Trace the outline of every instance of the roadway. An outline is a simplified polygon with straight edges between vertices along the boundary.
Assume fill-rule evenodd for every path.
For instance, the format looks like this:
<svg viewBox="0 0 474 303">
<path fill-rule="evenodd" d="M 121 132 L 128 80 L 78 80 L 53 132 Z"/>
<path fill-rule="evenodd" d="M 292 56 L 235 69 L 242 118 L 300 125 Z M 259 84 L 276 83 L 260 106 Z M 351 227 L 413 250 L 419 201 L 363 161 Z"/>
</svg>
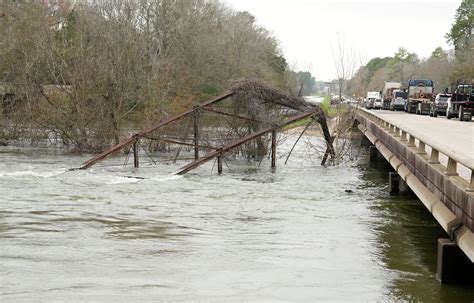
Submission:
<svg viewBox="0 0 474 303">
<path fill-rule="evenodd" d="M 468 122 L 464 122 L 454 119 L 449 120 L 444 116 L 433 118 L 433 117 L 410 114 L 400 111 L 376 110 L 369 110 L 363 109 L 402 129 L 411 134 L 415 137 L 436 148 L 443 154 L 459 159 L 458 163 L 470 169 L 474 169 L 474 121 Z M 469 180 L 470 172 L 464 168 L 460 167 L 457 172 L 464 178 Z M 447 162 L 447 158 L 440 156 L 440 162 Z"/>
</svg>

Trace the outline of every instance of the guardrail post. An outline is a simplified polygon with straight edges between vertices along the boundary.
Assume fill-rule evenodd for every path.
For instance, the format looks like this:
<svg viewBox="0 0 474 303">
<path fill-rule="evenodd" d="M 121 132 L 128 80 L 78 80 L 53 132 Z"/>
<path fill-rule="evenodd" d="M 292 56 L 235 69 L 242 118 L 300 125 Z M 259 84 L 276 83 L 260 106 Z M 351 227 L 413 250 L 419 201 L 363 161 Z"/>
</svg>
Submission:
<svg viewBox="0 0 474 303">
<path fill-rule="evenodd" d="M 454 159 L 450 158 L 449 157 L 447 166 L 447 170 L 446 174 L 449 176 L 454 176 L 458 175 L 457 170 L 457 163 Z"/>
<path fill-rule="evenodd" d="M 407 141 L 407 134 L 406 132 L 402 130 L 401 137 L 400 141 L 405 142 Z"/>
<path fill-rule="evenodd" d="M 437 164 L 441 163 L 439 161 L 439 151 L 433 148 L 431 150 L 430 161 L 429 159 L 428 163 L 433 164 Z"/>
<path fill-rule="evenodd" d="M 400 129 L 398 127 L 394 127 L 394 137 L 400 137 Z"/>
<path fill-rule="evenodd" d="M 408 145 L 406 146 L 410 147 L 414 147 L 416 146 L 415 143 L 415 139 L 411 134 L 409 138 Z"/>
<path fill-rule="evenodd" d="M 419 144 L 416 154 L 426 154 L 426 147 L 424 142 L 420 141 L 419 140 Z"/>
<path fill-rule="evenodd" d="M 469 187 L 465 190 L 469 192 L 474 192 L 474 170 L 471 170 L 470 184 Z"/>
</svg>

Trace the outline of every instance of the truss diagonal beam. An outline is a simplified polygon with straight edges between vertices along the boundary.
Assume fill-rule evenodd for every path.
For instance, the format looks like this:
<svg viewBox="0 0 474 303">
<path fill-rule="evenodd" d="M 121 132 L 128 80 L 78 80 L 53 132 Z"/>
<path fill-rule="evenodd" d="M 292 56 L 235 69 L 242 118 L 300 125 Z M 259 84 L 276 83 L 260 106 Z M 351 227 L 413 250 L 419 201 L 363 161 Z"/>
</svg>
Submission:
<svg viewBox="0 0 474 303">
<path fill-rule="evenodd" d="M 171 123 L 181 119 L 194 112 L 197 108 L 192 108 L 178 115 L 164 121 L 148 129 L 142 131 L 136 134 L 124 141 L 111 147 L 99 154 L 83 163 L 83 166 L 80 167 L 80 169 L 86 169 L 90 167 L 96 163 L 128 146 L 132 144 L 137 140 L 144 137 L 150 133 L 159 129 Z M 200 107 L 208 106 L 219 102 L 233 95 L 232 91 L 223 94 L 200 105 Z"/>
<path fill-rule="evenodd" d="M 199 159 L 192 162 L 184 166 L 177 171 L 176 174 L 181 175 L 201 165 L 214 158 L 222 155 L 222 154 L 247 142 L 263 135 L 298 121 L 315 114 L 319 111 L 312 110 L 295 115 L 292 116 L 283 122 L 273 127 L 268 127 L 252 133 L 220 148 L 219 150 L 213 151 L 205 155 Z"/>
</svg>

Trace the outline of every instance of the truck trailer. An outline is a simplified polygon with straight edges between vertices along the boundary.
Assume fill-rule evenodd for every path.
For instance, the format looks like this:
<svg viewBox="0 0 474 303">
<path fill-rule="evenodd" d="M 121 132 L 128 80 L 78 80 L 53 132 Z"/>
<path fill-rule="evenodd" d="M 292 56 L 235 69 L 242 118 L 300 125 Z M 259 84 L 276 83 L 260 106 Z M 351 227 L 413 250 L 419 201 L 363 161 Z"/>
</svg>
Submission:
<svg viewBox="0 0 474 303">
<path fill-rule="evenodd" d="M 433 94 L 433 89 L 434 89 L 432 80 L 409 80 L 408 85 L 407 94 L 408 92 L 408 99 L 405 111 L 409 113 L 414 113 L 422 115 L 426 114 L 427 116 L 430 112 L 430 110 Z"/>
<path fill-rule="evenodd" d="M 393 98 L 393 91 L 398 90 L 401 88 L 402 84 L 399 82 L 385 82 L 384 88 L 382 94 L 383 105 L 382 106 L 383 109 L 388 109 L 390 108 L 390 104 Z"/>
</svg>

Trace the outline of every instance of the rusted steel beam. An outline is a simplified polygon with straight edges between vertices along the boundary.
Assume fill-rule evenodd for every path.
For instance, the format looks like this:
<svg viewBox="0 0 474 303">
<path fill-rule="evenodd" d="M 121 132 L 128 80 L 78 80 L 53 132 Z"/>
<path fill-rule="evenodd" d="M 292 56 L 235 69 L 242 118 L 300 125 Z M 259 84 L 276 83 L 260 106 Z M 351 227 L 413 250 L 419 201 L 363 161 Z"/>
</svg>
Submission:
<svg viewBox="0 0 474 303">
<path fill-rule="evenodd" d="M 285 165 L 286 165 L 294 149 L 299 141 L 303 135 L 313 122 L 314 120 L 314 118 L 312 118 L 308 123 L 300 134 L 299 136 L 293 145 L 285 161 Z"/>
<path fill-rule="evenodd" d="M 134 167 L 137 168 L 139 168 L 139 163 L 138 146 L 138 138 L 133 144 L 134 163 Z"/>
<path fill-rule="evenodd" d="M 92 158 L 85 162 L 84 162 L 83 166 L 80 167 L 80 169 L 86 169 L 90 167 L 96 163 L 102 160 L 106 157 L 117 152 L 127 146 L 131 144 L 136 140 L 136 136 L 134 136 L 130 138 L 123 142 L 113 146 L 96 156 Z"/>
<path fill-rule="evenodd" d="M 249 121 L 264 124 L 271 125 L 273 124 L 269 123 L 253 119 L 230 113 L 225 112 L 209 108 L 204 108 L 202 109 L 207 111 L 232 117 Z"/>
<path fill-rule="evenodd" d="M 195 160 L 199 159 L 199 107 L 195 106 L 194 107 L 193 117 L 194 133 L 193 139 L 194 143 L 194 148 Z"/>
<path fill-rule="evenodd" d="M 333 140 L 328 127 L 326 117 L 323 111 L 320 111 L 318 115 L 317 116 L 317 120 L 321 127 L 321 129 L 327 145 L 327 149 L 329 150 L 329 154 L 331 155 L 331 159 L 335 157 L 335 150 L 333 146 Z"/>
<path fill-rule="evenodd" d="M 222 174 L 223 170 L 223 153 L 221 149 L 220 152 L 217 158 L 218 170 L 218 174 Z"/>
<path fill-rule="evenodd" d="M 143 136 L 160 128 L 171 123 L 180 119 L 192 113 L 196 110 L 196 108 L 192 108 L 182 113 L 167 120 L 156 125 L 137 134 L 139 136 Z M 232 92 L 228 92 L 215 98 L 205 102 L 200 105 L 202 107 L 208 106 L 219 102 L 233 95 L 233 93 Z"/>
<path fill-rule="evenodd" d="M 277 136 L 276 130 L 273 130 L 272 132 L 271 149 L 271 168 L 275 168 L 276 166 L 276 134 Z"/>
<path fill-rule="evenodd" d="M 321 165 L 325 165 L 326 162 L 328 157 L 330 154 L 332 155 L 331 157 L 333 158 L 333 155 L 331 154 L 331 148 L 333 151 L 333 149 L 332 145 L 336 137 L 337 136 L 331 136 L 330 140 L 327 145 L 327 148 L 324 155 L 322 160 Z"/>
<path fill-rule="evenodd" d="M 196 145 L 193 143 L 188 143 L 174 140 L 156 137 L 145 136 L 144 138 L 152 140 L 161 141 L 167 143 L 186 146 L 193 147 Z M 200 144 L 199 147 L 200 148 L 217 150 L 218 148 L 206 145 L 204 145 Z"/>
<path fill-rule="evenodd" d="M 176 174 L 181 175 L 195 168 L 216 157 L 221 153 L 226 152 L 243 144 L 251 140 L 273 131 L 300 120 L 315 114 L 318 111 L 310 111 L 308 112 L 304 112 L 293 116 L 281 123 L 274 127 L 265 128 L 250 134 L 231 143 L 222 147 L 222 149 L 208 153 L 199 159 L 192 162 L 184 166 L 177 171 Z"/>
<path fill-rule="evenodd" d="M 180 119 L 194 112 L 196 108 L 192 108 L 180 114 L 166 120 L 148 129 L 142 131 L 136 134 L 124 141 L 111 147 L 98 155 L 86 161 L 79 169 L 86 169 L 90 167 L 96 163 L 128 146 L 134 142 L 138 138 L 144 137 L 148 134 L 156 130 Z M 208 106 L 219 102 L 233 95 L 233 92 L 227 92 L 215 98 L 205 102 L 200 105 L 202 106 Z"/>
</svg>

